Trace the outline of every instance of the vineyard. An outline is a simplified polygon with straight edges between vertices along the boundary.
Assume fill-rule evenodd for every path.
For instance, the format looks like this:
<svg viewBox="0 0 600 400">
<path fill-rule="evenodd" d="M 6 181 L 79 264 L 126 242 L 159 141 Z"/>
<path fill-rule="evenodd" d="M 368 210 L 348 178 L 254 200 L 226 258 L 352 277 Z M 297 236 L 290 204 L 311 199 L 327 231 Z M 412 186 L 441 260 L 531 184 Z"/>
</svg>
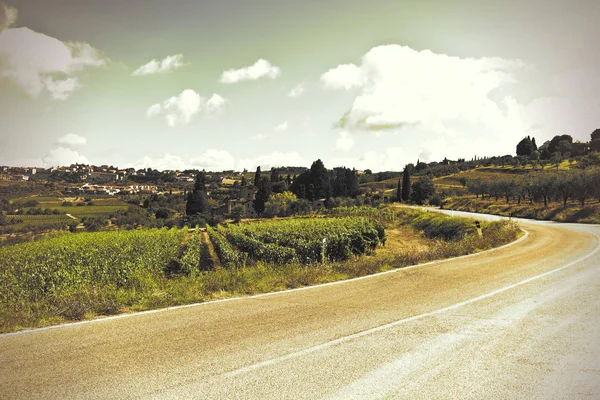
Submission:
<svg viewBox="0 0 600 400">
<path fill-rule="evenodd" d="M 0 248 L 0 316 L 4 325 L 14 318 L 27 319 L 41 308 L 48 314 L 68 319 L 80 319 L 90 309 L 97 313 L 111 314 L 135 301 L 141 292 L 152 288 L 151 282 L 179 277 L 200 276 L 209 269 L 206 265 L 219 266 L 212 273 L 228 270 L 240 270 L 264 262 L 276 268 L 285 268 L 287 264 L 302 265 L 321 263 L 323 255 L 329 261 L 342 261 L 373 250 L 386 239 L 382 224 L 358 217 L 322 218 L 265 222 L 207 228 L 207 233 L 189 232 L 185 229 L 159 229 L 71 234 L 45 240 Z M 207 235 L 210 241 L 203 243 L 201 234 Z M 217 257 L 208 263 L 201 257 Z M 206 250 L 207 245 L 215 249 L 212 254 Z"/>
</svg>

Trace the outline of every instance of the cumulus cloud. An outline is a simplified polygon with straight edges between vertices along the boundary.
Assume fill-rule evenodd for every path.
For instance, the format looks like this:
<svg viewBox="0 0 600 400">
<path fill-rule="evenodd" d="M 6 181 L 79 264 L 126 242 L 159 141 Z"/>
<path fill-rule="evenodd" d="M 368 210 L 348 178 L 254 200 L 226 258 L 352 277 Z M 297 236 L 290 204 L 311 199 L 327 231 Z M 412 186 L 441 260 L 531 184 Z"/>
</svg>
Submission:
<svg viewBox="0 0 600 400">
<path fill-rule="evenodd" d="M 0 3 L 0 31 L 8 28 L 17 22 L 18 15 L 18 10 L 14 7 L 8 6 L 4 3 Z"/>
<path fill-rule="evenodd" d="M 85 145 L 86 143 L 86 138 L 76 134 L 70 133 L 69 133 L 57 139 L 58 144 L 72 147 Z"/>
<path fill-rule="evenodd" d="M 151 106 L 145 111 L 148 118 L 160 115 L 164 115 L 165 121 L 170 127 L 174 127 L 178 125 L 186 125 L 190 123 L 194 116 L 204 109 L 206 114 L 214 113 L 223 108 L 227 100 L 217 94 L 213 94 L 208 100 L 200 95 L 192 89 L 186 89 L 178 95 L 165 100 L 162 104 L 158 103 Z"/>
<path fill-rule="evenodd" d="M 164 157 L 156 158 L 152 158 L 148 156 L 144 156 L 143 158 L 138 160 L 131 164 L 128 164 L 129 167 L 140 168 L 152 168 L 160 171 L 169 170 L 183 170 L 189 167 L 189 163 L 184 162 L 184 160 L 180 157 L 169 153 L 165 153 Z"/>
<path fill-rule="evenodd" d="M 88 159 L 74 150 L 64 147 L 58 147 L 51 150 L 46 154 L 42 157 L 42 162 L 45 167 L 70 165 L 74 163 L 79 163 L 88 164 L 90 163 Z"/>
<path fill-rule="evenodd" d="M 285 121 L 274 127 L 275 131 L 280 132 L 286 131 L 288 128 L 288 123 L 289 122 Z"/>
<path fill-rule="evenodd" d="M 398 147 L 391 147 L 383 151 L 369 151 L 358 157 L 348 157 L 336 158 L 333 160 L 333 164 L 343 166 L 356 168 L 360 170 L 370 169 L 375 172 L 384 171 L 399 171 L 403 169 L 407 155 L 403 149 Z"/>
<path fill-rule="evenodd" d="M 346 64 L 328 71 L 321 78 L 326 86 L 333 89 L 354 89 L 358 91 L 349 110 L 339 118 L 337 126 L 347 130 L 390 132 L 403 135 L 405 144 L 415 151 L 430 135 L 434 138 L 430 152 L 433 156 L 440 153 L 448 157 L 465 156 L 465 152 L 472 148 L 469 144 L 481 139 L 485 146 L 477 150 L 489 154 L 514 150 L 510 144 L 527 134 L 530 126 L 523 113 L 525 108 L 510 95 L 510 91 L 518 81 L 516 77 L 530 68 L 521 61 L 496 58 L 461 58 L 426 51 L 417 51 L 405 46 L 389 45 L 372 48 L 363 56 L 360 65 Z M 442 148 L 438 145 L 443 137 L 447 143 Z M 468 143 L 457 155 L 459 144 Z"/>
<path fill-rule="evenodd" d="M 22 28 L 10 28 L 0 31 L 0 56 L 4 61 L 0 66 L 0 78 L 6 79 L 21 87 L 29 95 L 36 97 L 44 90 L 50 93 L 53 99 L 64 100 L 76 89 L 80 86 L 77 78 L 71 75 L 87 67 L 100 67 L 105 65 L 106 61 L 99 55 L 98 51 L 87 43 L 79 42 L 63 42 L 59 40 L 24 27 Z"/>
<path fill-rule="evenodd" d="M 206 110 L 208 113 L 212 113 L 220 110 L 224 107 L 228 100 L 219 95 L 215 93 L 210 97 L 206 103 Z"/>
<path fill-rule="evenodd" d="M 360 87 L 362 83 L 362 72 L 360 68 L 353 64 L 343 64 L 329 70 L 321 76 L 321 80 L 325 86 L 325 87 L 335 89 L 344 89 L 349 90 L 353 88 Z"/>
<path fill-rule="evenodd" d="M 353 137 L 347 132 L 345 131 L 340 132 L 340 133 L 335 145 L 335 150 L 348 151 L 354 146 L 355 142 Z"/>
<path fill-rule="evenodd" d="M 162 111 L 162 105 L 157 103 L 149 107 L 146 112 L 146 116 L 149 117 L 155 116 L 160 114 Z"/>
<path fill-rule="evenodd" d="M 360 67 L 352 64 L 341 65 L 325 73 L 321 78 L 327 87 L 349 89 L 355 87 L 360 88 L 360 93 L 355 99 L 348 113 L 340 119 L 340 125 L 352 128 L 384 130 L 406 125 L 423 125 L 437 128 L 444 127 L 448 121 L 460 120 L 465 122 L 480 123 L 488 127 L 496 128 L 506 117 L 506 113 L 497 102 L 489 98 L 492 92 L 510 83 L 516 82 L 512 72 L 525 67 L 522 62 L 495 58 L 465 59 L 426 51 L 417 51 L 405 46 L 389 45 L 376 47 L 363 56 Z"/>
<path fill-rule="evenodd" d="M 154 59 L 145 64 L 141 66 L 132 73 L 133 76 L 140 76 L 156 74 L 165 73 L 171 72 L 183 66 L 183 54 L 177 54 L 175 55 L 170 55 L 161 60 Z"/>
<path fill-rule="evenodd" d="M 304 93 L 305 89 L 305 87 L 301 84 L 299 84 L 293 88 L 287 95 L 290 97 L 295 98 L 300 96 Z"/>
<path fill-rule="evenodd" d="M 58 100 L 66 100 L 73 91 L 80 86 L 79 84 L 79 80 L 75 77 L 62 80 L 56 80 L 51 77 L 47 77 L 42 79 L 43 83 L 53 99 Z"/>
<path fill-rule="evenodd" d="M 266 77 L 273 79 L 277 78 L 280 74 L 280 68 L 271 64 L 270 62 L 264 59 L 259 59 L 253 65 L 237 69 L 230 69 L 223 72 L 220 81 L 222 83 L 234 83 L 251 80 L 257 80 L 261 78 Z"/>
<path fill-rule="evenodd" d="M 253 170 L 259 165 L 264 171 L 273 167 L 290 166 L 305 166 L 310 165 L 308 161 L 296 152 L 281 152 L 275 151 L 270 154 L 261 156 L 254 158 L 248 158 L 240 159 L 237 163 L 237 170 L 242 170 L 245 168 L 249 170 Z"/>
<path fill-rule="evenodd" d="M 199 156 L 191 159 L 190 162 L 193 168 L 210 171 L 216 171 L 233 170 L 235 167 L 235 159 L 228 151 L 224 150 L 208 149 Z"/>
</svg>

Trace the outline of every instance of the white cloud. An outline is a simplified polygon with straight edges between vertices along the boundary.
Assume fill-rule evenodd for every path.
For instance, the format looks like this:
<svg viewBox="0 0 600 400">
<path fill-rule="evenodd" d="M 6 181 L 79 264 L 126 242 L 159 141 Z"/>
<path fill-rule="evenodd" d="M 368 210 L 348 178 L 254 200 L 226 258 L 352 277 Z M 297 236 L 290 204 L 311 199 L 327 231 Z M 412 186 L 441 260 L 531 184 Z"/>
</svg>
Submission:
<svg viewBox="0 0 600 400">
<path fill-rule="evenodd" d="M 237 163 L 237 170 L 241 171 L 245 168 L 249 170 L 252 170 L 259 166 L 264 170 L 270 169 L 271 167 L 292 166 L 305 166 L 310 165 L 305 159 L 296 152 L 280 152 L 276 151 L 270 154 L 261 156 L 254 158 L 250 158 L 240 159 Z"/>
<path fill-rule="evenodd" d="M 150 117 L 161 114 L 162 108 L 161 104 L 157 103 L 149 107 L 146 112 L 146 116 L 149 117 Z"/>
<path fill-rule="evenodd" d="M 369 151 L 357 158 L 350 157 L 336 158 L 332 161 L 334 166 L 345 166 L 351 168 L 356 168 L 360 170 L 370 169 L 375 172 L 382 171 L 401 171 L 407 162 L 406 158 L 407 156 L 405 152 L 402 148 L 392 147 L 381 152 L 373 151 Z"/>
<path fill-rule="evenodd" d="M 191 121 L 192 117 L 200 111 L 202 99 L 200 95 L 193 90 L 189 89 L 186 89 L 176 96 L 174 96 L 166 100 L 162 104 L 155 104 L 149 107 L 146 114 L 150 117 L 155 115 L 164 114 L 166 122 L 169 126 L 173 127 L 179 124 L 188 125 Z"/>
<path fill-rule="evenodd" d="M 51 150 L 46 154 L 42 157 L 42 162 L 45 167 L 56 166 L 62 166 L 69 165 L 74 163 L 78 163 L 89 164 L 89 160 L 85 157 L 79 154 L 78 152 L 68 148 L 62 147 L 58 147 Z"/>
<path fill-rule="evenodd" d="M 66 100 L 73 91 L 79 87 L 79 80 L 75 77 L 62 80 L 56 80 L 51 77 L 47 77 L 42 79 L 43 83 L 53 99 L 58 100 Z"/>
<path fill-rule="evenodd" d="M 210 171 L 216 171 L 233 170 L 235 167 L 235 159 L 228 151 L 222 150 L 208 149 L 201 155 L 190 160 L 190 164 L 195 168 Z"/>
<path fill-rule="evenodd" d="M 354 146 L 355 142 L 353 137 L 347 132 L 345 131 L 340 132 L 340 133 L 335 145 L 335 150 L 348 151 Z"/>
<path fill-rule="evenodd" d="M 348 89 L 354 87 L 359 87 L 361 92 L 354 100 L 351 110 L 340 120 L 340 125 L 355 128 L 373 130 L 384 130 L 407 125 L 420 125 L 450 132 L 447 122 L 458 121 L 483 125 L 488 128 L 497 129 L 506 122 L 507 115 L 497 102 L 488 97 L 491 92 L 515 81 L 512 72 L 525 67 L 522 62 L 495 58 L 465 59 L 434 53 L 427 50 L 419 52 L 405 46 L 390 45 L 375 47 L 363 56 L 360 67 L 351 64 L 340 66 L 325 73 L 321 78 L 328 87 Z"/>
<path fill-rule="evenodd" d="M 305 89 L 305 87 L 301 84 L 299 84 L 293 88 L 287 95 L 290 97 L 295 98 L 300 96 L 304 93 Z"/>
<path fill-rule="evenodd" d="M 178 95 L 165 100 L 162 104 L 158 103 L 151 106 L 145 111 L 148 118 L 159 115 L 164 115 L 166 123 L 171 127 L 179 125 L 186 125 L 190 123 L 194 116 L 200 112 L 204 108 L 206 114 L 214 113 L 222 108 L 226 104 L 227 100 L 217 94 L 213 94 L 210 99 L 207 100 L 192 89 L 186 89 Z"/>
<path fill-rule="evenodd" d="M 170 55 L 165 58 L 161 60 L 154 59 L 145 64 L 141 66 L 132 73 L 133 76 L 140 76 L 163 73 L 167 73 L 175 70 L 183 66 L 183 54 L 177 54 L 175 55 Z"/>
<path fill-rule="evenodd" d="M 223 108 L 227 102 L 227 99 L 226 99 L 215 93 L 210 97 L 206 103 L 206 109 L 208 113 L 216 112 L 217 111 Z"/>
<path fill-rule="evenodd" d="M 8 6 L 0 2 L 0 31 L 9 27 L 16 23 L 18 16 L 18 10 L 14 7 Z"/>
<path fill-rule="evenodd" d="M 157 159 L 153 159 L 148 156 L 144 156 L 142 159 L 138 160 L 131 164 L 128 164 L 129 167 L 140 168 L 150 168 L 155 169 L 160 171 L 169 170 L 182 170 L 186 169 L 189 165 L 189 163 L 185 163 L 181 157 L 167 153 L 162 157 Z"/>
<path fill-rule="evenodd" d="M 0 78 L 8 79 L 19 86 L 30 95 L 36 97 L 44 90 L 48 91 L 54 99 L 64 100 L 79 86 L 77 78 L 71 76 L 86 67 L 97 67 L 104 66 L 106 62 L 93 47 L 86 43 L 78 42 L 63 42 L 43 34 L 35 32 L 27 28 L 10 28 L 0 31 L 0 55 L 5 61 L 0 67 Z"/>
<path fill-rule="evenodd" d="M 254 136 L 251 138 L 258 141 L 261 141 L 267 139 L 269 136 L 262 134 L 258 134 Z"/>
<path fill-rule="evenodd" d="M 321 80 L 327 88 L 338 89 L 344 89 L 349 90 L 361 86 L 362 72 L 360 68 L 353 64 L 343 64 L 329 70 L 321 76 Z"/>
<path fill-rule="evenodd" d="M 286 131 L 288 128 L 288 123 L 289 122 L 285 121 L 279 124 L 274 128 L 276 130 L 274 131 L 281 132 Z"/>
<path fill-rule="evenodd" d="M 75 147 L 73 146 L 81 146 L 86 144 L 86 138 L 76 134 L 70 133 L 69 133 L 57 139 L 57 143 L 63 145 Z"/>
<path fill-rule="evenodd" d="M 256 80 L 263 77 L 267 77 L 273 79 L 277 78 L 280 74 L 280 68 L 271 64 L 270 62 L 264 59 L 259 59 L 253 65 L 241 68 L 242 69 L 230 69 L 223 72 L 220 81 L 222 83 L 234 83 L 251 80 Z"/>
</svg>

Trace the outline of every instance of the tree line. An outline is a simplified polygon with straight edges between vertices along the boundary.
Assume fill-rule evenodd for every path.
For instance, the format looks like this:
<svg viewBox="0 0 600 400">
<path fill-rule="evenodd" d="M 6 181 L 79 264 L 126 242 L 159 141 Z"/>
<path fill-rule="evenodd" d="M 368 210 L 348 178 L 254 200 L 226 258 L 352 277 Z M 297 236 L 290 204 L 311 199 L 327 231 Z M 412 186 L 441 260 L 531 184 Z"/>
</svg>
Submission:
<svg viewBox="0 0 600 400">
<path fill-rule="evenodd" d="M 586 169 L 575 169 L 564 171 L 551 171 L 547 170 L 534 172 L 521 176 L 509 178 L 497 178 L 493 180 L 473 179 L 467 181 L 466 185 L 470 193 L 475 194 L 477 198 L 498 200 L 503 199 L 506 203 L 515 202 L 520 205 L 523 200 L 531 204 L 543 202 L 546 207 L 550 201 L 560 201 L 566 206 L 569 200 L 575 200 L 585 207 L 586 201 L 594 199 L 600 201 L 600 168 L 593 167 Z"/>
</svg>

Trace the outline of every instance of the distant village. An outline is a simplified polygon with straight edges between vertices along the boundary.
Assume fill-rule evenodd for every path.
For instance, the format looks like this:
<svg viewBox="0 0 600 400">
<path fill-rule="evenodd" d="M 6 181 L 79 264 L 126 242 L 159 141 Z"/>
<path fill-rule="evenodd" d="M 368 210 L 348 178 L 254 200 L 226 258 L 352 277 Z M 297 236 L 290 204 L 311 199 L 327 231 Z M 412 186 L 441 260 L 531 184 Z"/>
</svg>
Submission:
<svg viewBox="0 0 600 400">
<path fill-rule="evenodd" d="M 191 170 L 182 171 L 174 170 L 157 171 L 150 168 L 146 169 L 139 169 L 131 168 L 121 169 L 106 165 L 94 166 L 96 165 L 73 164 L 68 166 L 48 168 L 15 167 L 5 166 L 0 166 L 0 180 L 7 184 L 20 182 L 31 184 L 35 182 L 40 183 L 54 182 L 64 196 L 82 196 L 95 195 L 103 197 L 110 196 L 178 194 L 186 194 L 194 181 L 197 171 Z M 210 211 L 210 216 L 231 214 L 233 207 L 242 206 L 246 216 L 252 217 L 257 215 L 253 205 L 257 189 L 254 185 L 245 183 L 244 174 L 251 176 L 246 172 L 226 171 L 206 174 L 208 194 L 213 201 Z M 307 169 L 299 167 L 294 170 L 298 173 Z"/>
</svg>

